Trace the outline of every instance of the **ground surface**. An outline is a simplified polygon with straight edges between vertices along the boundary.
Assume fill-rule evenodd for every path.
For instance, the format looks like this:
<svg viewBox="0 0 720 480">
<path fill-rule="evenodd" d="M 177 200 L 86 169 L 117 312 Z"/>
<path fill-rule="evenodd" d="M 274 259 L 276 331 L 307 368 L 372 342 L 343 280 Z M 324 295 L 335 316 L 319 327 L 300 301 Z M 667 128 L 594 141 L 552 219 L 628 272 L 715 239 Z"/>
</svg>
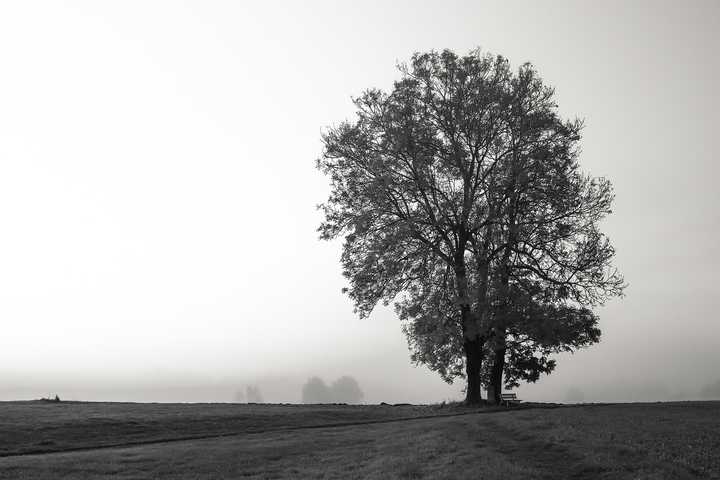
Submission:
<svg viewBox="0 0 720 480">
<path fill-rule="evenodd" d="M 598 405 L 477 412 L 456 408 L 397 406 L 321 406 L 201 404 L 176 405 L 142 404 L 0 402 L 0 479 L 104 478 L 131 479 L 150 478 L 189 479 L 247 478 L 333 478 L 558 479 L 562 478 L 651 479 L 720 478 L 720 402 Z M 458 414 L 406 420 L 414 416 Z"/>
</svg>

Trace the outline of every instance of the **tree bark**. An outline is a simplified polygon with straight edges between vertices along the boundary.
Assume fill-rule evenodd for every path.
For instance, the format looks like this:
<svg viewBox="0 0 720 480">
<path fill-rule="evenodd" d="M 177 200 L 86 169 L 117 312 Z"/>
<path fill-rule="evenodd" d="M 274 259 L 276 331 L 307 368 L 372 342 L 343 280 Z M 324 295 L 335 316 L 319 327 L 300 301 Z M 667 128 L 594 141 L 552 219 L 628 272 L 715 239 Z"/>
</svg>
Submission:
<svg viewBox="0 0 720 480">
<path fill-rule="evenodd" d="M 492 399 L 488 394 L 488 400 L 493 403 L 499 405 L 502 401 L 503 378 L 503 374 L 505 363 L 506 350 L 505 333 L 505 329 L 503 328 L 496 331 L 495 346 L 493 356 L 494 356 L 491 371 L 491 376 L 490 380 L 493 397 Z"/>
<path fill-rule="evenodd" d="M 481 393 L 481 383 L 480 374 L 482 363 L 482 347 L 483 342 L 481 338 L 477 336 L 473 339 L 465 338 L 464 345 L 464 350 L 466 358 L 466 370 L 467 386 L 465 403 L 469 405 L 476 405 L 480 404 L 482 400 Z"/>
<path fill-rule="evenodd" d="M 471 310 L 471 303 L 468 293 L 468 285 L 465 258 L 465 251 L 468 240 L 467 230 L 463 227 L 458 236 L 458 243 L 459 247 L 454 253 L 454 266 L 457 298 L 458 298 L 463 336 L 463 345 L 466 363 L 466 372 L 467 386 L 465 403 L 469 405 L 477 405 L 481 403 L 481 382 L 480 375 L 483 358 L 483 350 L 484 338 L 480 336 L 478 323 Z"/>
<path fill-rule="evenodd" d="M 481 393 L 481 380 L 480 376 L 483 358 L 483 348 L 485 339 L 478 334 L 477 326 L 472 320 L 470 308 L 468 305 L 464 305 L 460 308 L 463 330 L 463 347 L 465 356 L 466 376 L 467 383 L 465 404 L 470 405 L 476 405 L 480 404 L 482 400 Z"/>
</svg>

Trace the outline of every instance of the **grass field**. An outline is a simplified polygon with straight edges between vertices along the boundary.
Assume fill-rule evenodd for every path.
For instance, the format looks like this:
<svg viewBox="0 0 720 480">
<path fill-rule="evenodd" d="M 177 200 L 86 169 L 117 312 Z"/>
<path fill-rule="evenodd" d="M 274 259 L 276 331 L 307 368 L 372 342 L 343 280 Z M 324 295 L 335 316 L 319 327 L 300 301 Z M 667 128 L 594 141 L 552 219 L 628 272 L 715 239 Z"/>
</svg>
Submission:
<svg viewBox="0 0 720 480">
<path fill-rule="evenodd" d="M 468 410 L 459 407 L 300 405 L 166 404 L 0 402 L 0 478 L 16 479 L 99 478 L 129 479 L 152 478 L 191 479 L 244 478 L 329 478 L 550 479 L 568 478 L 649 479 L 720 478 L 720 402 L 594 405 L 553 408 L 535 407 L 509 410 Z"/>
</svg>

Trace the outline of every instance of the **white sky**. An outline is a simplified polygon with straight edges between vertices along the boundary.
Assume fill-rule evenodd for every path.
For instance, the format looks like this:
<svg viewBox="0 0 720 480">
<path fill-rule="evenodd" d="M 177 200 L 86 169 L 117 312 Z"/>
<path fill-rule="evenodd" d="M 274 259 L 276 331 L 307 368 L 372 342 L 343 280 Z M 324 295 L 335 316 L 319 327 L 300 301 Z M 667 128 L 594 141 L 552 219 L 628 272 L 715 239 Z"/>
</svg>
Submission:
<svg viewBox="0 0 720 480">
<path fill-rule="evenodd" d="M 604 224 L 618 251 L 617 263 L 630 284 L 626 298 L 601 309 L 602 343 L 561 362 L 555 374 L 519 391 L 527 399 L 562 400 L 569 388 L 579 388 L 591 399 L 681 398 L 720 378 L 720 286 L 720 217 L 716 136 L 719 123 L 720 9 L 718 2 L 450 2 L 293 2 L 26 1 L 1 3 L 0 7 L 0 399 L 27 398 L 53 393 L 80 399 L 151 400 L 231 400 L 235 390 L 256 382 L 269 401 L 298 401 L 304 379 L 317 373 L 329 381 L 345 373 L 356 376 L 369 401 L 432 401 L 459 396 L 461 385 L 447 386 L 434 374 L 411 366 L 404 338 L 391 309 L 380 309 L 368 321 L 354 318 L 350 301 L 340 293 L 339 243 L 320 242 L 315 231 L 321 219 L 314 207 L 327 197 L 327 180 L 314 169 L 321 129 L 353 115 L 350 97 L 369 87 L 389 88 L 398 75 L 395 66 L 416 51 L 450 48 L 462 54 L 477 46 L 509 57 L 515 66 L 530 60 L 549 84 L 555 85 L 562 113 L 587 119 L 582 164 L 587 172 L 612 179 L 616 189 L 615 214 Z"/>
</svg>

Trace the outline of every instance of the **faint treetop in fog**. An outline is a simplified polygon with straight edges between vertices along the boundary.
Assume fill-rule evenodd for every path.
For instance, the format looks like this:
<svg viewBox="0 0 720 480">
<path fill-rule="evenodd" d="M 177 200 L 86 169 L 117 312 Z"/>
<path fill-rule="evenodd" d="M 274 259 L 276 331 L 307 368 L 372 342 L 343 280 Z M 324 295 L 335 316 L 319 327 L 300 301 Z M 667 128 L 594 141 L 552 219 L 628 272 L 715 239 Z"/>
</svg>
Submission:
<svg viewBox="0 0 720 480">
<path fill-rule="evenodd" d="M 319 377 L 313 376 L 302 386 L 302 402 L 307 404 L 318 403 L 346 403 L 351 404 L 360 402 L 364 395 L 357 382 L 352 376 L 343 376 L 333 382 L 330 387 Z"/>
<path fill-rule="evenodd" d="M 332 401 L 330 390 L 323 380 L 319 377 L 313 376 L 302 386 L 302 402 L 307 404 L 314 403 L 331 403 Z"/>
<path fill-rule="evenodd" d="M 264 403 L 262 395 L 258 387 L 256 386 L 246 386 L 246 397 L 248 403 Z"/>
<path fill-rule="evenodd" d="M 338 403 L 346 403 L 350 404 L 359 403 L 362 399 L 364 395 L 357 382 L 352 376 L 343 376 L 336 380 L 331 387 L 331 391 L 334 401 Z"/>
</svg>

